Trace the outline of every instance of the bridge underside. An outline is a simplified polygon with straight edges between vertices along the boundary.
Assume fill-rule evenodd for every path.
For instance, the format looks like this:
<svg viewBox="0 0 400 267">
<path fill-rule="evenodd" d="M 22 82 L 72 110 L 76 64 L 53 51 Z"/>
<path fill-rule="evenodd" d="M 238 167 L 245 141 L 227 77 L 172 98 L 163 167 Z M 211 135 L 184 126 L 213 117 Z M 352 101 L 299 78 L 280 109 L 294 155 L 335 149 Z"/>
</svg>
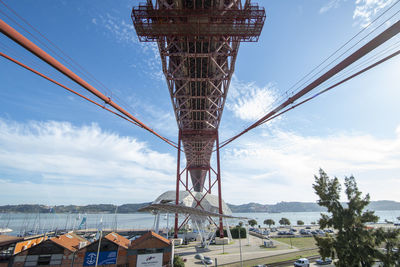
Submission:
<svg viewBox="0 0 400 267">
<path fill-rule="evenodd" d="M 167 83 L 179 130 L 179 147 L 181 143 L 187 160 L 183 171 L 180 170 L 180 151 L 178 152 L 177 193 L 181 182 L 187 191 L 200 192 L 204 191 L 211 193 L 212 187 L 217 181 L 221 200 L 219 154 L 217 152 L 217 171 L 211 167 L 211 157 L 215 143 L 218 148 L 218 130 L 230 83 L 233 73 L 240 42 L 245 41 L 249 42 L 257 41 L 262 29 L 265 19 L 265 10 L 253 4 L 248 0 L 242 5 L 241 0 L 156 0 L 154 6 L 151 0 L 148 0 L 146 4 L 132 9 L 132 20 L 140 41 L 157 41 L 162 63 L 162 67 Z M 186 183 L 180 176 L 186 171 Z M 211 173 L 215 174 L 215 182 L 211 183 Z M 188 181 L 188 172 L 191 179 L 191 187 Z M 207 173 L 209 182 L 206 187 Z M 202 207 L 200 199 L 198 206 Z"/>
</svg>

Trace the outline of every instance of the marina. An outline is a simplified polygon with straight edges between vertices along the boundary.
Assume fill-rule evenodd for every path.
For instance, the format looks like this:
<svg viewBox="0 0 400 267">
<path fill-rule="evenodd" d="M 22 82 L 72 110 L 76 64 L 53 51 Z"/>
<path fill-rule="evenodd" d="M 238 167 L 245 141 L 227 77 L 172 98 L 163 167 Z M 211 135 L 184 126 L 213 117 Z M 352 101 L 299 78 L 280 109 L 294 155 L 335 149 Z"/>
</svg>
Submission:
<svg viewBox="0 0 400 267">
<path fill-rule="evenodd" d="M 94 230 L 99 228 L 101 219 L 103 227 L 110 230 L 131 229 L 139 229 L 146 230 L 154 229 L 155 216 L 147 213 L 119 214 L 86 214 L 82 215 L 76 214 L 56 214 L 52 213 L 38 214 L 32 213 L 28 214 L 18 213 L 4 213 L 0 215 L 0 228 L 12 229 L 12 232 L 7 232 L 7 234 L 19 236 L 24 233 L 41 234 L 48 232 L 53 232 L 57 229 L 65 231 L 65 229 L 69 230 L 81 230 L 90 229 Z M 277 223 L 282 217 L 287 218 L 294 224 L 297 220 L 301 220 L 307 225 L 311 225 L 312 222 L 317 222 L 320 217 L 320 212 L 284 212 L 280 213 L 234 213 L 233 215 L 239 217 L 245 217 L 251 219 L 255 219 L 261 227 L 267 227 L 262 223 L 266 219 L 272 219 Z M 375 211 L 376 215 L 379 216 L 379 223 L 383 224 L 385 221 L 397 222 L 396 218 L 400 216 L 400 210 L 394 210 L 392 211 Z M 169 213 L 169 225 L 167 225 L 167 214 L 164 214 L 160 223 L 160 229 L 172 228 L 172 221 L 173 215 Z M 229 219 L 229 225 L 235 225 L 240 221 L 237 219 Z M 85 229 L 79 229 L 79 225 L 82 221 L 83 217 L 86 217 L 86 224 L 82 226 Z"/>
</svg>

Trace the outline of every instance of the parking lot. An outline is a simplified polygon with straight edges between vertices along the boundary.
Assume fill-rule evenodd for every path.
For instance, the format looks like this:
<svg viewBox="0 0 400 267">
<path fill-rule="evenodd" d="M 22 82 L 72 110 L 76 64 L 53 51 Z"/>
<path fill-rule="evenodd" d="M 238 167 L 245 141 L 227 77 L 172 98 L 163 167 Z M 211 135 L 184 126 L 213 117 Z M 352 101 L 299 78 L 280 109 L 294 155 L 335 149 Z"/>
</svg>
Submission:
<svg viewBox="0 0 400 267">
<path fill-rule="evenodd" d="M 249 231 L 253 233 L 256 233 L 262 235 L 266 237 L 290 236 L 307 236 L 320 235 L 324 235 L 327 233 L 333 233 L 335 232 L 331 229 L 326 229 L 322 230 L 317 226 L 294 226 L 290 227 L 283 227 L 261 228 L 262 229 L 254 228 L 250 228 Z"/>
</svg>

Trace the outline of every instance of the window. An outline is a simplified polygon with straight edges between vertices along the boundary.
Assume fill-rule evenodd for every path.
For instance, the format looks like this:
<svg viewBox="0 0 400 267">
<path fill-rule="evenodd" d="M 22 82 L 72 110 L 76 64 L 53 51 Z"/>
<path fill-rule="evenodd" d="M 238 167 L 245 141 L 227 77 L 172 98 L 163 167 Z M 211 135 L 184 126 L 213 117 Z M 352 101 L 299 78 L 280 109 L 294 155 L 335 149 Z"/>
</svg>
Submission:
<svg viewBox="0 0 400 267">
<path fill-rule="evenodd" d="M 43 255 L 39 255 L 37 263 L 37 265 L 48 265 L 50 264 L 51 256 L 50 254 L 47 254 Z"/>
<path fill-rule="evenodd" d="M 63 254 L 43 254 L 39 255 L 29 255 L 26 257 L 25 264 L 24 266 L 30 267 L 28 266 L 48 265 L 61 265 L 63 257 Z"/>
<path fill-rule="evenodd" d="M 61 265 L 63 256 L 63 254 L 55 254 L 51 255 L 50 265 Z"/>
<path fill-rule="evenodd" d="M 37 260 L 38 262 L 39 255 L 28 255 L 25 260 L 25 262 L 24 266 L 36 266 L 37 264 Z"/>
</svg>

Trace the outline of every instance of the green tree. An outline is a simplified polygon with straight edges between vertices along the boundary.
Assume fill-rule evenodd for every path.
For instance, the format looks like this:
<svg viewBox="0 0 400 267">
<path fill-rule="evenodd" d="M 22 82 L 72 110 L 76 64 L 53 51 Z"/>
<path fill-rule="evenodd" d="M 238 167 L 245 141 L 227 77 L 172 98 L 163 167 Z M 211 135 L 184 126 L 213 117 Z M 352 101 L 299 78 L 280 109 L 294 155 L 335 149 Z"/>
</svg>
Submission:
<svg viewBox="0 0 400 267">
<path fill-rule="evenodd" d="M 185 265 L 184 261 L 183 261 L 182 257 L 178 256 L 179 255 L 174 255 L 174 267 L 184 267 Z"/>
<path fill-rule="evenodd" d="M 250 227 L 253 227 L 258 224 L 256 220 L 254 219 L 250 219 L 249 221 L 248 219 L 248 224 L 252 226 Z"/>
<path fill-rule="evenodd" d="M 275 225 L 275 221 L 272 219 L 265 219 L 263 223 L 264 223 L 264 224 L 269 226 L 270 229 L 271 227 L 271 225 Z"/>
<path fill-rule="evenodd" d="M 290 219 L 285 218 L 281 218 L 279 221 L 279 224 L 282 225 L 290 225 L 291 224 L 289 220 Z"/>
<path fill-rule="evenodd" d="M 302 220 L 298 220 L 297 223 L 297 225 L 304 225 L 304 222 Z"/>
<path fill-rule="evenodd" d="M 378 250 L 375 256 L 382 262 L 384 266 L 400 266 L 400 241 L 399 237 L 400 233 L 400 229 L 394 229 L 386 230 L 379 227 L 375 232 L 376 239 L 378 244 L 384 243 L 384 250 Z"/>
<path fill-rule="evenodd" d="M 345 192 L 348 202 L 345 208 L 340 201 L 341 186 L 337 178 L 330 179 L 321 168 L 319 172 L 319 177 L 315 176 L 315 183 L 313 187 L 319 198 L 318 203 L 321 206 L 326 207 L 329 214 L 321 214 L 319 221 L 320 228 L 332 227 L 338 231 L 335 237 L 330 236 L 322 237 L 315 236 L 320 253 L 323 258 L 337 255 L 338 261 L 334 264 L 339 267 L 356 266 L 371 266 L 378 251 L 374 232 L 366 227 L 366 222 L 377 222 L 378 218 L 373 211 L 364 211 L 364 208 L 370 203 L 370 198 L 368 194 L 364 197 L 360 196 L 363 194 L 359 191 L 354 176 L 345 177 Z"/>
</svg>

